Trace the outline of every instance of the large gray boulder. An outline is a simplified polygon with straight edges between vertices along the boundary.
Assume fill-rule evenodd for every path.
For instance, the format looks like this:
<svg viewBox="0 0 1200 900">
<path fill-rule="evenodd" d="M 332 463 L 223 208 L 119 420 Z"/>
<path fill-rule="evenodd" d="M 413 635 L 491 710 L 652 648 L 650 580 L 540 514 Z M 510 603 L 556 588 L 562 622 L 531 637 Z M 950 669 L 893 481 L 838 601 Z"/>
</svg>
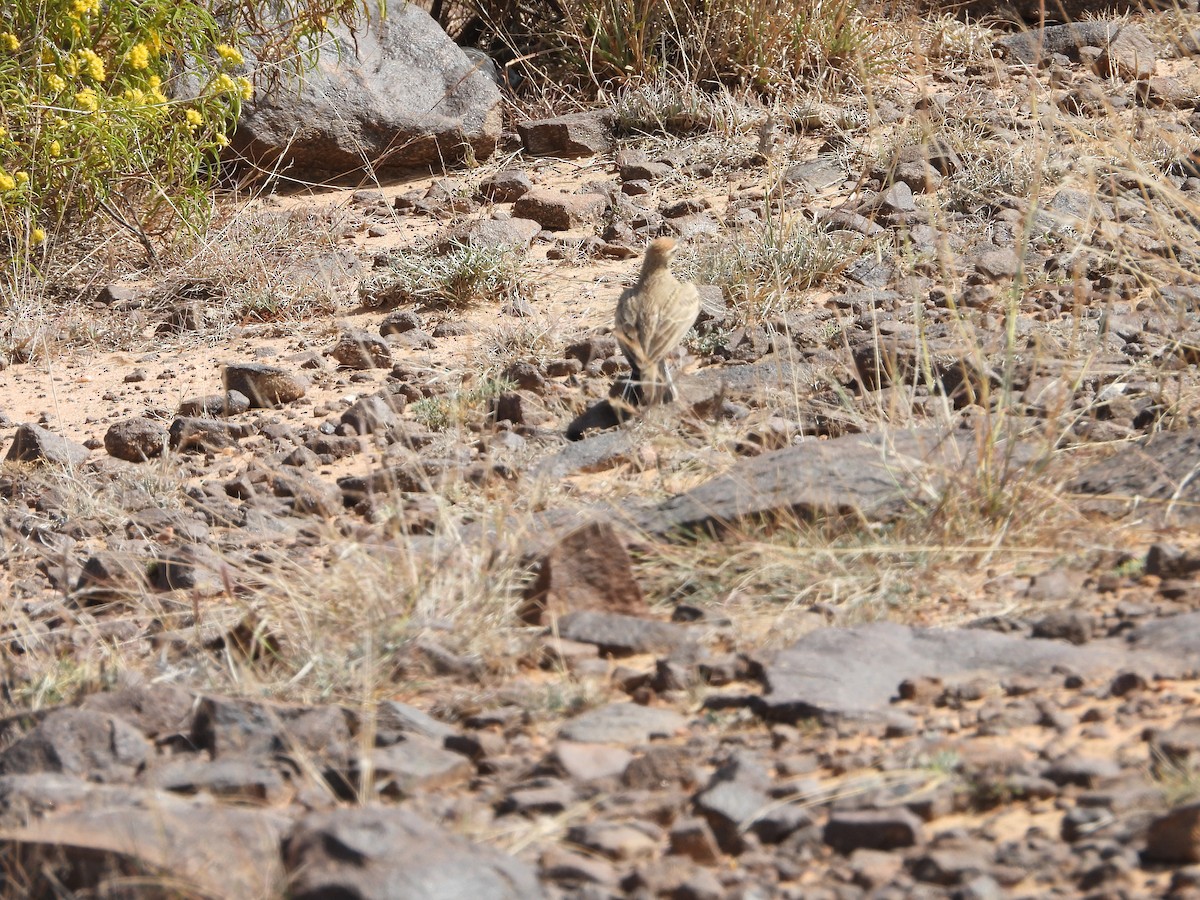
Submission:
<svg viewBox="0 0 1200 900">
<path fill-rule="evenodd" d="M 261 165 L 275 167 L 281 159 L 288 175 L 318 179 L 367 170 L 371 172 L 452 163 L 463 159 L 468 144 L 477 160 L 492 154 L 501 131 L 500 92 L 484 68 L 464 55 L 426 11 L 406 2 L 389 2 L 382 18 L 374 8 L 370 20 L 357 22 L 354 33 L 338 24 L 324 37 L 315 68 L 296 78 L 284 78 L 246 104 L 229 150 Z"/>
</svg>

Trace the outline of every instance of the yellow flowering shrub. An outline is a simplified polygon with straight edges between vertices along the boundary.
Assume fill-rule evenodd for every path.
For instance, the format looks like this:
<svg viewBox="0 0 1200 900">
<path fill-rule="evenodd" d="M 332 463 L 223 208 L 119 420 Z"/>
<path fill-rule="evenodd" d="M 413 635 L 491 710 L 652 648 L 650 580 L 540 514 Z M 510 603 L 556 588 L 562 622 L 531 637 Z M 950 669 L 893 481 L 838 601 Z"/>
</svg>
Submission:
<svg viewBox="0 0 1200 900">
<path fill-rule="evenodd" d="M 212 207 L 206 196 L 218 171 L 218 153 L 228 144 L 243 103 L 254 95 L 242 48 L 252 41 L 259 65 L 306 59 L 307 40 L 321 32 L 316 23 L 332 16 L 344 21 L 365 5 L 364 0 L 181 0 L 156 5 L 137 0 L 47 0 L 10 0 L 0 5 L 0 303 L 3 299 L 3 282 L 25 262 L 37 262 L 29 251 L 38 246 L 40 259 L 68 223 L 72 234 L 86 233 L 100 204 L 117 209 L 144 232 L 173 220 L 198 229 Z M 220 5 L 220 25 L 213 11 Z"/>
<path fill-rule="evenodd" d="M 241 65 L 244 61 L 242 53 L 234 47 L 227 44 L 218 44 L 216 50 L 218 54 L 224 62 L 230 65 Z"/>
</svg>

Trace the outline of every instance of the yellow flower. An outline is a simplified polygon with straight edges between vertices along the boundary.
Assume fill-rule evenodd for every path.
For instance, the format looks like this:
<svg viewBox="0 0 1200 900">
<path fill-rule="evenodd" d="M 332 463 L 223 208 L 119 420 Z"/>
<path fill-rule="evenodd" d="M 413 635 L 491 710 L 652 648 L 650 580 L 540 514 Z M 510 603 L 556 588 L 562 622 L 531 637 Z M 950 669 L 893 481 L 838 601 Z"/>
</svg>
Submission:
<svg viewBox="0 0 1200 900">
<path fill-rule="evenodd" d="M 132 47 L 127 51 L 126 58 L 131 68 L 135 70 L 143 70 L 149 67 L 151 53 L 149 48 L 146 43 L 140 42 Z"/>
<path fill-rule="evenodd" d="M 227 147 L 230 141 L 226 134 L 222 133 L 218 133 L 214 136 L 214 140 L 218 147 Z"/>
<path fill-rule="evenodd" d="M 161 78 L 158 74 L 153 74 L 148 77 L 147 82 L 148 85 L 151 90 L 157 90 L 161 85 Z"/>
<path fill-rule="evenodd" d="M 62 151 L 61 143 L 57 140 L 53 140 L 49 146 L 48 151 L 49 155 L 53 158 L 61 157 Z"/>
<path fill-rule="evenodd" d="M 9 191 L 15 189 L 16 185 L 15 178 L 0 168 L 0 191 Z"/>
<path fill-rule="evenodd" d="M 235 81 L 240 93 L 242 100 L 247 101 L 252 100 L 254 93 L 253 85 L 248 78 L 239 76 Z"/>
<path fill-rule="evenodd" d="M 46 238 L 45 230 L 39 227 L 34 227 L 31 232 L 30 235 L 31 244 L 38 245 L 44 242 Z"/>
<path fill-rule="evenodd" d="M 74 96 L 75 101 L 80 108 L 86 111 L 95 111 L 99 109 L 99 97 L 93 89 L 89 88 L 85 88 L 77 92 Z"/>
<path fill-rule="evenodd" d="M 0 142 L 4 141 L 7 137 L 8 133 L 6 128 L 0 127 Z"/>
<path fill-rule="evenodd" d="M 20 48 L 20 42 L 16 35 L 10 32 L 0 33 L 0 48 L 10 52 L 14 53 Z"/>
<path fill-rule="evenodd" d="M 22 186 L 28 183 L 30 178 L 29 174 L 24 171 L 17 171 L 14 176 L 17 185 Z"/>
<path fill-rule="evenodd" d="M 73 0 L 72 7 L 72 13 L 79 18 L 93 12 L 98 12 L 100 7 L 100 0 Z"/>
<path fill-rule="evenodd" d="M 105 67 L 102 58 L 91 49 L 86 48 L 79 51 L 79 56 L 82 68 L 86 70 L 88 75 L 94 80 L 98 82 L 103 82 L 106 77 Z"/>
<path fill-rule="evenodd" d="M 233 46 L 226 44 L 218 44 L 215 49 L 224 62 L 230 65 L 239 65 L 244 62 L 244 58 L 241 52 Z"/>
<path fill-rule="evenodd" d="M 50 90 L 56 93 L 63 91 L 66 87 L 66 81 L 59 75 L 52 73 L 46 77 L 46 82 Z"/>
<path fill-rule="evenodd" d="M 200 112 L 193 108 L 188 108 L 185 113 L 185 119 L 189 129 L 194 132 L 203 122 L 203 117 Z"/>
<path fill-rule="evenodd" d="M 233 93 L 238 91 L 237 86 L 231 77 L 225 73 L 221 73 L 217 78 L 215 82 L 215 88 L 218 93 Z"/>
<path fill-rule="evenodd" d="M 78 59 L 73 56 L 69 56 L 64 59 L 63 66 L 64 70 L 68 75 L 73 77 L 79 74 L 80 68 Z"/>
</svg>

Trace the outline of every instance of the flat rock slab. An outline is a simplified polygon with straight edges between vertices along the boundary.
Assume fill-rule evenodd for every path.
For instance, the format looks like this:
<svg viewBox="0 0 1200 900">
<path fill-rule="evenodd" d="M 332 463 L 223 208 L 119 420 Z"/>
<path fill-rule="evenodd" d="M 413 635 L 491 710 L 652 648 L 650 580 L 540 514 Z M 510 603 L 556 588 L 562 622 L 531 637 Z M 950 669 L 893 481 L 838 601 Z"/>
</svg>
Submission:
<svg viewBox="0 0 1200 900">
<path fill-rule="evenodd" d="M 813 440 L 743 461 L 724 474 L 633 517 L 635 524 L 651 535 L 732 523 L 742 520 L 790 516 L 805 520 L 823 516 L 856 515 L 869 520 L 889 519 L 915 501 L 933 498 L 949 476 L 969 464 L 974 452 L 974 437 L 966 432 L 950 432 L 939 429 L 911 429 L 883 435 L 851 435 L 823 441 Z"/>
<path fill-rule="evenodd" d="M 771 720 L 793 721 L 814 716 L 867 716 L 887 710 L 901 682 L 910 678 L 960 676 L 976 672 L 997 680 L 1016 673 L 1049 675 L 1056 665 L 1080 674 L 1109 675 L 1123 669 L 1144 668 L 1151 672 L 1180 674 L 1193 664 L 1174 659 L 1166 646 L 1156 647 L 1150 642 L 1145 653 L 1120 641 L 1095 642 L 1079 646 L 1058 641 L 1014 636 L 981 629 L 923 629 L 885 621 L 847 628 L 826 628 L 811 632 L 764 666 L 765 695 L 755 703 L 760 714 Z M 1200 634 L 1200 616 L 1195 630 Z"/>
<path fill-rule="evenodd" d="M 559 451 L 536 464 L 531 471 L 531 477 L 556 481 L 573 474 L 600 471 L 614 466 L 630 458 L 636 451 L 636 443 L 626 430 L 616 430 L 603 432 L 572 442 Z"/>
<path fill-rule="evenodd" d="M 300 822 L 288 838 L 283 858 L 292 877 L 288 897 L 299 898 L 355 897 L 364 900 L 429 900 L 436 897 L 451 900 L 533 900 L 545 896 L 532 870 L 523 863 L 489 847 L 477 845 L 421 819 L 406 810 L 386 808 L 361 808 L 312 813 Z"/>
<path fill-rule="evenodd" d="M 1121 31 L 1121 26 L 1114 22 L 1089 21 L 1072 23 L 1021 32 L 999 38 L 995 44 L 1003 55 L 1017 62 L 1031 65 L 1046 57 L 1058 53 L 1078 61 L 1080 48 L 1085 46 L 1106 47 Z"/>
<path fill-rule="evenodd" d="M 1128 644 L 1136 650 L 1153 653 L 1162 657 L 1181 660 L 1191 671 L 1200 670 L 1200 612 L 1193 612 L 1151 621 L 1130 631 L 1127 636 Z"/>
<path fill-rule="evenodd" d="M 682 402 L 693 404 L 709 399 L 716 390 L 731 399 L 753 399 L 776 393 L 794 396 L 798 390 L 820 378 L 820 371 L 813 365 L 789 359 L 786 355 L 773 354 L 753 363 L 707 367 L 678 379 Z"/>
<path fill-rule="evenodd" d="M 678 624 L 633 616 L 599 611 L 583 610 L 564 614 L 558 619 L 556 629 L 558 636 L 568 640 L 598 646 L 602 652 L 617 655 L 644 653 L 670 652 L 690 642 L 693 638 L 688 628 Z"/>
<path fill-rule="evenodd" d="M 1200 479 L 1196 479 L 1196 461 L 1200 456 L 1200 430 L 1160 433 L 1119 445 L 1114 455 L 1083 470 L 1067 487 L 1069 491 L 1095 497 L 1096 501 L 1092 506 L 1114 515 L 1136 512 L 1164 523 L 1168 521 L 1191 523 L 1200 521 Z"/>
<path fill-rule="evenodd" d="M 679 714 L 669 709 L 643 706 L 632 703 L 613 703 L 581 714 L 565 723 L 559 731 L 559 738 L 563 740 L 586 743 L 633 745 L 645 743 L 654 738 L 667 738 L 686 725 L 686 720 Z"/>
<path fill-rule="evenodd" d="M 411 738 L 387 747 L 373 749 L 370 754 L 371 766 L 376 786 L 383 794 L 395 796 L 409 796 L 415 791 L 449 787 L 467 781 L 474 769 L 466 757 L 442 748 L 431 741 L 419 738 Z"/>
<path fill-rule="evenodd" d="M 182 894 L 219 897 L 254 897 L 277 896 L 283 884 L 278 848 L 289 823 L 285 817 L 269 811 L 217 806 L 158 791 L 100 786 L 61 776 L 35 775 L 0 777 L 0 808 L 5 824 L 0 830 L 0 845 L 8 855 L 18 849 L 26 863 L 41 868 L 41 860 L 60 859 L 82 863 L 77 868 L 103 878 L 104 867 L 94 865 L 96 859 L 126 859 L 140 869 L 163 874 Z M 28 820 L 32 810 L 49 810 L 46 815 Z M 21 825 L 12 822 L 27 817 Z"/>
</svg>

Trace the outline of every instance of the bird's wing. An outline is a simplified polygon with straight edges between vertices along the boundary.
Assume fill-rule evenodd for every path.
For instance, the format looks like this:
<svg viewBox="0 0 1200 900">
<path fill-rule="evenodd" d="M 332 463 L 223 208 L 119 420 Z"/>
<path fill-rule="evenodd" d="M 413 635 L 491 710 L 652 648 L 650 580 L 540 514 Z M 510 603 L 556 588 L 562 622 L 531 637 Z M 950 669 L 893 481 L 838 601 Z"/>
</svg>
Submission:
<svg viewBox="0 0 1200 900">
<path fill-rule="evenodd" d="M 699 311 L 699 296 L 695 286 L 689 283 L 675 282 L 671 291 L 664 296 L 664 301 L 647 310 L 647 315 L 654 318 L 646 322 L 642 332 L 645 344 L 643 348 L 646 360 L 657 362 L 666 358 L 677 346 L 694 324 Z"/>
<path fill-rule="evenodd" d="M 639 316 L 643 311 L 642 304 L 638 303 L 638 291 L 636 287 L 631 287 L 621 294 L 617 306 L 614 335 L 630 363 L 640 368 L 645 368 L 647 358 L 639 337 L 645 331 L 640 327 Z"/>
</svg>

